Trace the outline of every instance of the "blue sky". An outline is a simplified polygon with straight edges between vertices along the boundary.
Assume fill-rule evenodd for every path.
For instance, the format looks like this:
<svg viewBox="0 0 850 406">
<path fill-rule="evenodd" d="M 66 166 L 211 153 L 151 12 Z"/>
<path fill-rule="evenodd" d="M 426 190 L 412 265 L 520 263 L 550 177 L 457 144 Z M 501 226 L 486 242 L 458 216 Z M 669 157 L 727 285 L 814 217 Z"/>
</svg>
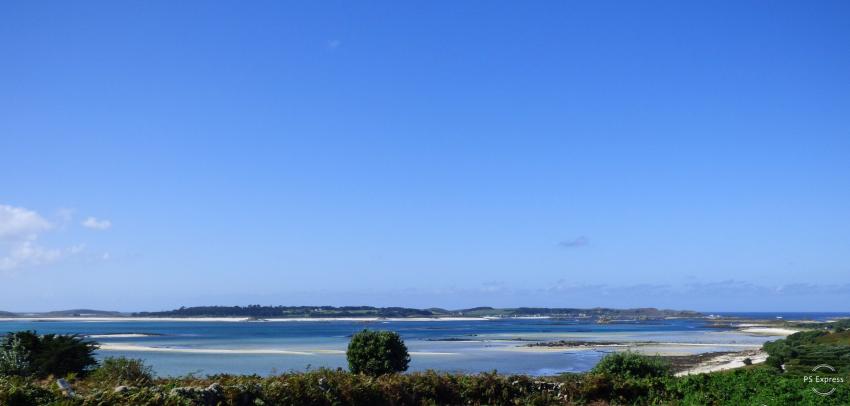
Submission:
<svg viewBox="0 0 850 406">
<path fill-rule="evenodd" d="M 424 2 L 17 2 L 0 6 L 0 310 L 41 310 L 82 307 L 133 310 L 207 304 L 356 304 L 455 308 L 469 306 L 649 306 L 711 310 L 849 310 L 850 272 L 850 2 Z"/>
</svg>

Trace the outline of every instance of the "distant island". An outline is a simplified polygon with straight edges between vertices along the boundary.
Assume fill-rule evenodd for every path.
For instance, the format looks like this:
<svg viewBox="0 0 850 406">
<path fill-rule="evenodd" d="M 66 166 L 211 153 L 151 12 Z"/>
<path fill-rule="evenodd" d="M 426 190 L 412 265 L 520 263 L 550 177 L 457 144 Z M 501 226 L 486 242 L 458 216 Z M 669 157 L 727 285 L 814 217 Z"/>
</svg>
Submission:
<svg viewBox="0 0 850 406">
<path fill-rule="evenodd" d="M 131 313 L 135 317 L 241 317 L 264 318 L 411 318 L 419 317 L 432 318 L 459 317 L 545 317 L 631 319 L 642 320 L 669 317 L 703 317 L 701 313 L 693 311 L 669 310 L 650 308 L 622 309 L 600 308 L 587 309 L 530 307 L 508 308 L 478 307 L 456 310 L 437 308 L 421 309 L 398 307 L 346 306 L 341 307 L 327 306 L 270 306 L 251 305 L 247 306 L 214 306 L 184 307 L 168 311 Z"/>
<path fill-rule="evenodd" d="M 684 318 L 706 317 L 697 311 L 648 308 L 621 309 L 607 308 L 561 308 L 529 307 L 507 308 L 479 307 L 454 310 L 435 308 L 422 309 L 398 307 L 348 306 L 271 306 L 249 305 L 247 306 L 207 306 L 181 307 L 177 309 L 164 311 L 149 311 L 126 313 L 111 311 L 84 309 L 78 309 L 44 312 L 13 313 L 0 311 L 0 317 L 11 318 L 54 318 L 81 317 L 114 318 L 119 317 L 176 318 L 234 317 L 260 319 L 301 318 L 426 318 L 488 317 L 540 317 L 582 319 L 594 319 L 600 322 L 623 320 L 647 320 L 673 317 Z"/>
</svg>

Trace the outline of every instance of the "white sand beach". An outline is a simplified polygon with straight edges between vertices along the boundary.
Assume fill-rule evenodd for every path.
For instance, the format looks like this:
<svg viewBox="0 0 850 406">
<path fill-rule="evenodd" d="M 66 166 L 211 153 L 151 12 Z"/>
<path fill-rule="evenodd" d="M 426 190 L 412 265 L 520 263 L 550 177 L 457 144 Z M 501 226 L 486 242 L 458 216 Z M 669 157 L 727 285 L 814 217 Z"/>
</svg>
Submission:
<svg viewBox="0 0 850 406">
<path fill-rule="evenodd" d="M 731 354 L 720 355 L 705 361 L 693 368 L 675 374 L 681 376 L 714 372 L 738 368 L 745 366 L 744 359 L 749 358 L 753 364 L 762 363 L 766 361 L 768 354 L 760 350 L 754 350 Z"/>
<path fill-rule="evenodd" d="M 796 333 L 802 330 L 797 330 L 788 328 L 776 327 L 753 326 L 739 329 L 743 333 L 755 335 L 778 336 L 787 336 Z"/>
</svg>

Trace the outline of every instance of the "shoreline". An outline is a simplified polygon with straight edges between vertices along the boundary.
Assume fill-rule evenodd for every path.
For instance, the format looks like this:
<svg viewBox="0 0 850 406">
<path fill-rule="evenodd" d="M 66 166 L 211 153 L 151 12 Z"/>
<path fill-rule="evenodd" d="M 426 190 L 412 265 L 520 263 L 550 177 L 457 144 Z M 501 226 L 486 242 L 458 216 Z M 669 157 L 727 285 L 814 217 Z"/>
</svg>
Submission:
<svg viewBox="0 0 850 406">
<path fill-rule="evenodd" d="M 782 327 L 753 326 L 739 326 L 735 328 L 742 333 L 760 336 L 786 336 L 805 330 L 799 329 L 794 329 Z"/>
<path fill-rule="evenodd" d="M 677 372 L 674 375 L 678 377 L 716 372 L 739 368 L 747 366 L 743 361 L 749 357 L 752 365 L 759 364 L 765 362 L 768 356 L 762 349 L 732 353 L 718 354 L 708 359 L 701 361 L 696 365 Z"/>
</svg>

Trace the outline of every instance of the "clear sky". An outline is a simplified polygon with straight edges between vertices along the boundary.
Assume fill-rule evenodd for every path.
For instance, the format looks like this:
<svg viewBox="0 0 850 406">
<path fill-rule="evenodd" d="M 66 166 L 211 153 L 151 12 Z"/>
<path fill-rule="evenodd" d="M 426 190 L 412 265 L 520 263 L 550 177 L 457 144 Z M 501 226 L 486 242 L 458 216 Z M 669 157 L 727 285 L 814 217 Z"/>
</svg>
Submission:
<svg viewBox="0 0 850 406">
<path fill-rule="evenodd" d="M 224 1 L 53 2 L 7 1 L 0 4 L 0 310 L 27 311 L 82 307 L 127 310 L 152 310 L 203 304 L 297 304 L 433 306 L 648 306 L 713 310 L 850 310 L 850 126 L 850 1 L 563 2 L 449 1 L 428 2 Z"/>
</svg>

